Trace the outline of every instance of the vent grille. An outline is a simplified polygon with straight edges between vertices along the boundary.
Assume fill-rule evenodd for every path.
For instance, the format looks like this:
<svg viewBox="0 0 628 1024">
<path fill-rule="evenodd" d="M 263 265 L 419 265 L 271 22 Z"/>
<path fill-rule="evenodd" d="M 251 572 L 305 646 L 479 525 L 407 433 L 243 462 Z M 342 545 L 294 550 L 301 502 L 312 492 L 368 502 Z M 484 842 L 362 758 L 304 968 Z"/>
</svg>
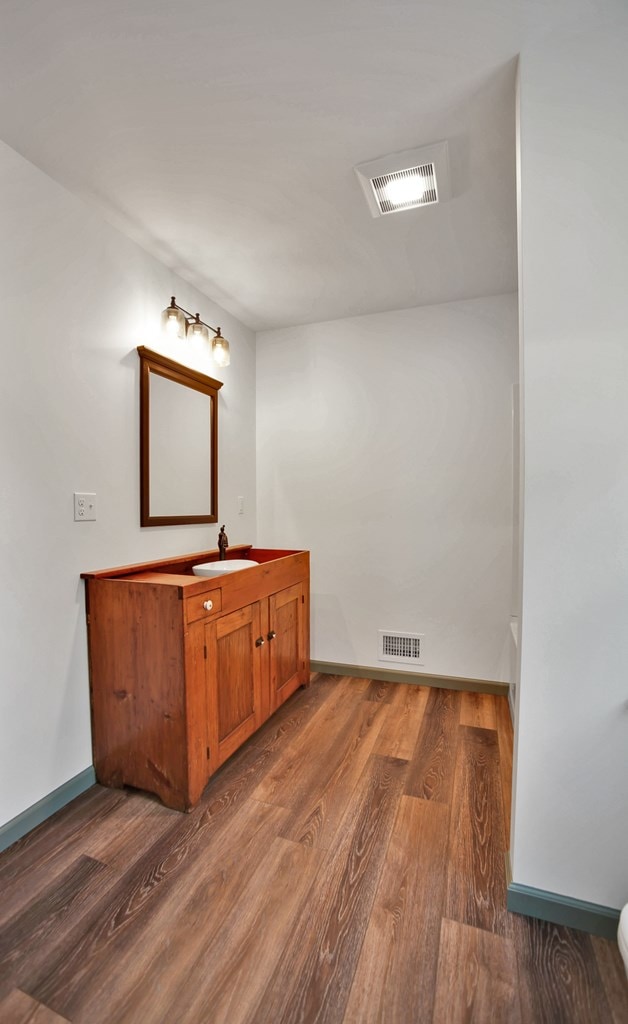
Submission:
<svg viewBox="0 0 628 1024">
<path fill-rule="evenodd" d="M 406 662 L 417 664 L 423 664 L 423 634 L 404 633 L 393 631 L 381 631 L 379 633 L 379 660 L 385 661 Z"/>
<path fill-rule="evenodd" d="M 436 181 L 434 164 L 430 162 L 425 164 L 378 176 L 371 179 L 371 184 L 381 213 L 385 214 L 439 202 Z"/>
<path fill-rule="evenodd" d="M 378 217 L 427 205 L 440 204 L 451 199 L 451 181 L 447 141 L 437 143 L 393 154 L 356 165 L 354 170 L 372 216 Z"/>
</svg>

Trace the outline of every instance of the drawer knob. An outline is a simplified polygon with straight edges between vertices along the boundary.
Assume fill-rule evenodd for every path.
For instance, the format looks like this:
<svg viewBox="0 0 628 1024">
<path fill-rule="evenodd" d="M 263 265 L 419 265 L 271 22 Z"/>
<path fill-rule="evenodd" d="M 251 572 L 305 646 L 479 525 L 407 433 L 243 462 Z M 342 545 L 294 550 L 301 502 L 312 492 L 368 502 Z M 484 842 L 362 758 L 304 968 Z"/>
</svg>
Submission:
<svg viewBox="0 0 628 1024">
<path fill-rule="evenodd" d="M 272 641 L 276 636 L 276 631 L 272 630 L 268 633 L 267 637 L 269 641 Z"/>
<path fill-rule="evenodd" d="M 260 647 L 264 645 L 265 642 L 263 636 L 262 638 L 261 636 L 256 639 L 255 643 L 256 647 Z"/>
<path fill-rule="evenodd" d="M 203 602 L 203 608 L 207 611 L 211 611 L 213 607 L 213 601 L 211 600 L 207 600 Z"/>
</svg>

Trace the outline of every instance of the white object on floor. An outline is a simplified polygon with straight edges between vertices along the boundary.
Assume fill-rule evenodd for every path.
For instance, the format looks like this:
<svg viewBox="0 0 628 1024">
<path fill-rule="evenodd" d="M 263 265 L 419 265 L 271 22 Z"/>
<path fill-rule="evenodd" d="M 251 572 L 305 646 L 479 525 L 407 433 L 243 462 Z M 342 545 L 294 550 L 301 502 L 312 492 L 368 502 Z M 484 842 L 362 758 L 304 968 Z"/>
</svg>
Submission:
<svg viewBox="0 0 628 1024">
<path fill-rule="evenodd" d="M 618 944 L 621 955 L 623 959 L 627 977 L 628 977 L 628 903 L 623 909 L 620 915 L 620 919 L 618 929 Z"/>
<path fill-rule="evenodd" d="M 253 560 L 241 559 L 226 559 L 226 560 L 204 563 L 193 566 L 193 574 L 197 576 L 216 576 L 244 569 L 258 565 L 259 563 Z"/>
</svg>

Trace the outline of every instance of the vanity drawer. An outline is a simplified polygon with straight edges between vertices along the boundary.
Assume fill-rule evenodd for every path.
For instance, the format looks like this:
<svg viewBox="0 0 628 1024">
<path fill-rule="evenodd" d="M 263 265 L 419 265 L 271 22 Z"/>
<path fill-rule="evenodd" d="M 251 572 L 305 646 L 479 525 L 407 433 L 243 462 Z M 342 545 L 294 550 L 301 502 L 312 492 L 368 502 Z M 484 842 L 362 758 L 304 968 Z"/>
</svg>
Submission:
<svg viewBox="0 0 628 1024">
<path fill-rule="evenodd" d="M 222 608 L 222 592 L 220 588 L 217 588 L 199 595 L 186 599 L 186 620 L 188 623 L 196 621 L 203 618 L 209 618 L 221 612 Z"/>
</svg>

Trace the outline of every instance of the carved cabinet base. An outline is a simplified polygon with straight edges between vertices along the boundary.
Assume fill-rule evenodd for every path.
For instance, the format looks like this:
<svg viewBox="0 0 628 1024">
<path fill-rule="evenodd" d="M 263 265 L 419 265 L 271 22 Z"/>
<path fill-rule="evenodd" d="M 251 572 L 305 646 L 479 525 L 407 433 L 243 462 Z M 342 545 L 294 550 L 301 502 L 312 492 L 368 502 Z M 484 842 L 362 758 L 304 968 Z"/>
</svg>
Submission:
<svg viewBox="0 0 628 1024">
<path fill-rule="evenodd" d="M 229 549 L 230 557 L 255 559 L 260 565 L 214 578 L 194 577 L 191 566 L 217 558 L 217 552 L 204 552 L 169 560 L 85 574 L 94 762 L 98 782 L 108 786 L 128 785 L 156 793 L 167 806 L 187 811 L 197 803 L 212 773 L 300 686 L 309 683 L 309 552 L 288 552 L 239 546 Z"/>
</svg>

